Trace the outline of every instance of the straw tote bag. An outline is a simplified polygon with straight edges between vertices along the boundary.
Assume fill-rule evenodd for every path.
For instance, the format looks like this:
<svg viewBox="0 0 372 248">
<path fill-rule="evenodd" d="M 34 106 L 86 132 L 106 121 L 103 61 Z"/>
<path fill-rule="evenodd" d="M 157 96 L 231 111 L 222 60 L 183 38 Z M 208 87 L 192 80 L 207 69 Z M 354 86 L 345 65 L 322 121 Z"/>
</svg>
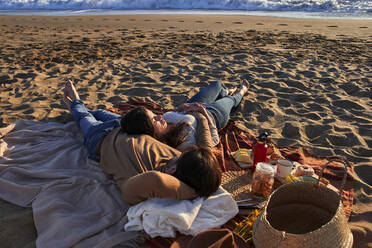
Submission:
<svg viewBox="0 0 372 248">
<path fill-rule="evenodd" d="M 299 181 L 283 185 L 273 192 L 264 208 L 253 227 L 253 241 L 256 248 L 292 248 L 296 247 L 307 248 L 351 248 L 353 243 L 353 237 L 346 220 L 341 198 L 341 193 L 346 180 L 348 162 L 337 159 L 329 161 L 323 168 L 317 182 L 305 182 Z M 322 178 L 324 169 L 333 161 L 342 162 L 345 167 L 344 175 L 339 194 L 333 190 L 319 184 L 320 179 Z"/>
</svg>

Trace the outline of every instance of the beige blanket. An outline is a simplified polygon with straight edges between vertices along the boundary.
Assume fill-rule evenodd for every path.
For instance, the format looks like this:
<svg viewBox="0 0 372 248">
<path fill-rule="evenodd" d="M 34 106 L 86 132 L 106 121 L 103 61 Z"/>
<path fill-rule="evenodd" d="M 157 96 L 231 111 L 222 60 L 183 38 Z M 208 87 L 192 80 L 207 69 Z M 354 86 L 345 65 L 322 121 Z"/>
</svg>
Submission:
<svg viewBox="0 0 372 248">
<path fill-rule="evenodd" d="M 19 120 L 14 123 L 0 130 L 0 198 L 4 200 L 0 202 L 0 241 L 1 247 L 33 247 L 35 243 L 38 248 L 93 247 L 111 247 L 121 243 L 120 247 L 139 247 L 143 242 L 145 237 L 143 233 L 137 232 L 125 232 L 123 228 L 127 220 L 126 213 L 129 207 L 122 200 L 119 190 L 105 173 L 98 167 L 97 163 L 87 159 L 87 154 L 83 146 L 83 138 L 79 129 L 73 122 L 65 124 L 49 122 L 47 123 Z M 31 212 L 28 208 L 32 208 L 35 230 L 32 223 Z M 37 231 L 36 243 L 34 242 Z"/>
</svg>

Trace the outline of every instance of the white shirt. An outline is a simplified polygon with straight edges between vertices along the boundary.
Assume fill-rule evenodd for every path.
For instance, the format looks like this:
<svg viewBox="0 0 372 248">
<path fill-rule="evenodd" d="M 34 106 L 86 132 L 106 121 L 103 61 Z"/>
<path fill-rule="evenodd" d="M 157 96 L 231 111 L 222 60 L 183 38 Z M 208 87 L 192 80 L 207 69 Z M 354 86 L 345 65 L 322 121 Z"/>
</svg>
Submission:
<svg viewBox="0 0 372 248">
<path fill-rule="evenodd" d="M 176 124 L 180 122 L 189 124 L 182 130 L 183 133 L 187 133 L 187 134 L 183 143 L 178 146 L 177 149 L 183 151 L 189 147 L 196 145 L 197 120 L 196 120 L 194 116 L 180 112 L 173 112 L 171 111 L 164 114 L 163 113 L 163 117 L 167 123 L 172 123 Z M 213 146 L 216 146 L 219 142 L 218 132 L 216 128 L 211 126 L 210 125 L 210 130 L 212 138 L 212 142 Z"/>
</svg>

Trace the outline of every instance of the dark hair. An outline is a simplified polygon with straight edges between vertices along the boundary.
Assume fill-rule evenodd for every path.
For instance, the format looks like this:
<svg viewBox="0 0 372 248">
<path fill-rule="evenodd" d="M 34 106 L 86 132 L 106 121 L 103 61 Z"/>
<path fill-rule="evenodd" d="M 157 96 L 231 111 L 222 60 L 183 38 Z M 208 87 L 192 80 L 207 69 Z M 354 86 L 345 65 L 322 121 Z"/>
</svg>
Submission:
<svg viewBox="0 0 372 248">
<path fill-rule="evenodd" d="M 184 142 L 185 138 L 189 132 L 183 132 L 184 127 L 189 125 L 187 123 L 179 122 L 178 123 L 170 128 L 168 132 L 163 135 L 163 136 L 158 138 L 161 142 L 165 143 L 170 146 L 176 148 Z M 170 125 L 174 125 L 172 124 L 167 124 Z"/>
<path fill-rule="evenodd" d="M 152 122 L 149 118 L 148 115 L 148 111 L 145 107 L 141 106 L 130 111 L 123 116 L 120 122 L 121 127 L 121 131 L 128 134 L 146 134 L 151 136 L 154 137 L 154 128 Z"/>
<path fill-rule="evenodd" d="M 177 166 L 174 176 L 194 189 L 199 196 L 209 196 L 215 192 L 216 192 L 221 183 L 222 173 L 217 160 L 210 149 L 206 148 L 198 147 L 193 147 L 183 153 L 177 161 Z"/>
<path fill-rule="evenodd" d="M 168 132 L 161 137 L 156 136 L 155 133 L 153 124 L 148 115 L 148 111 L 145 107 L 141 106 L 130 111 L 122 117 L 120 124 L 121 124 L 121 131 L 128 134 L 147 134 L 172 147 L 175 148 L 184 142 L 185 138 L 187 134 L 182 132 L 184 127 L 189 124 L 180 122 L 170 128 Z"/>
</svg>

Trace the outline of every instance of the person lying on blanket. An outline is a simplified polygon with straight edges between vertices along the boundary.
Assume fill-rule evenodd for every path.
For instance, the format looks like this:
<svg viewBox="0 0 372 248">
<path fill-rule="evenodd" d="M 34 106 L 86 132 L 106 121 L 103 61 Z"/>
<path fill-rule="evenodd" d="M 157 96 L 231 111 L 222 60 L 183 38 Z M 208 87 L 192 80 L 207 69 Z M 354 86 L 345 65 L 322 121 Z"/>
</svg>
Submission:
<svg viewBox="0 0 372 248">
<path fill-rule="evenodd" d="M 169 145 L 181 151 L 185 151 L 190 147 L 196 145 L 196 138 L 197 122 L 193 112 L 197 112 L 203 115 L 208 122 L 209 127 L 212 140 L 212 146 L 216 146 L 219 142 L 218 130 L 226 126 L 230 117 L 230 113 L 233 108 L 238 106 L 244 95 L 248 92 L 249 84 L 246 80 L 243 80 L 240 89 L 235 89 L 226 90 L 219 81 L 213 81 L 208 86 L 203 88 L 185 103 L 179 106 L 177 112 L 170 111 L 162 115 L 156 115 L 153 112 L 142 107 L 131 111 L 134 113 L 128 113 L 122 120 L 121 126 L 124 132 L 135 134 L 148 134 Z M 143 119 L 143 122 L 149 125 L 138 126 L 138 118 Z"/>
<path fill-rule="evenodd" d="M 108 174 L 112 176 L 115 182 L 120 189 L 124 200 L 128 204 L 133 205 L 150 198 L 157 197 L 161 198 L 192 199 L 198 196 L 209 196 L 217 190 L 221 183 L 221 172 L 217 160 L 210 149 L 211 140 L 208 122 L 204 116 L 197 112 L 193 114 L 198 123 L 197 146 L 190 148 L 182 153 L 178 150 L 163 143 L 145 133 L 132 133 L 120 127 L 121 119 L 127 118 L 119 115 L 101 110 L 92 111 L 85 108 L 84 104 L 80 99 L 72 81 L 68 80 L 65 85 L 63 100 L 72 113 L 74 119 L 81 129 L 84 137 L 84 143 L 90 158 L 100 163 L 101 168 Z M 139 115 L 135 126 L 150 125 L 144 118 Z M 132 115 L 137 113 L 133 110 Z M 154 129 L 158 128 L 154 124 Z"/>
</svg>

